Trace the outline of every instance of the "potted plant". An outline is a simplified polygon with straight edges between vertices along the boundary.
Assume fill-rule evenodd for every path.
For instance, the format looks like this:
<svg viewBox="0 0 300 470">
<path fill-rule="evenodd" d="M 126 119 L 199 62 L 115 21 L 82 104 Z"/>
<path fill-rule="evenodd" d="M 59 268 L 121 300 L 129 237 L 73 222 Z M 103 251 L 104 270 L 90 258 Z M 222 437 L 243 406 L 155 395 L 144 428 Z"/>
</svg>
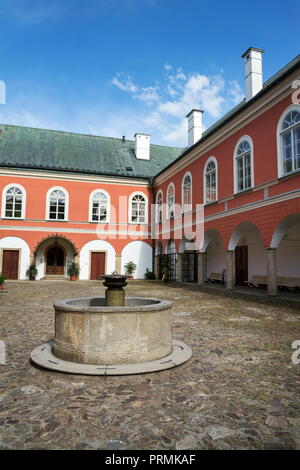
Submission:
<svg viewBox="0 0 300 470">
<path fill-rule="evenodd" d="M 126 271 L 126 275 L 131 279 L 133 278 L 133 274 L 137 267 L 137 266 L 134 262 L 130 261 L 124 266 L 124 267 Z"/>
<path fill-rule="evenodd" d="M 71 281 L 75 281 L 78 279 L 80 268 L 79 264 L 74 262 L 70 262 L 68 265 L 67 269 L 67 273 L 70 278 Z"/>
<path fill-rule="evenodd" d="M 5 276 L 4 275 L 0 273 L 0 288 L 1 290 L 4 289 Z"/>
<path fill-rule="evenodd" d="M 146 267 L 146 271 L 144 276 L 146 280 L 155 280 L 156 278 L 155 274 L 152 272 L 147 268 Z"/>
<path fill-rule="evenodd" d="M 26 274 L 29 278 L 29 280 L 35 280 L 36 276 L 38 272 L 37 268 L 35 263 L 31 263 L 31 264 L 28 268 L 26 272 Z"/>
</svg>

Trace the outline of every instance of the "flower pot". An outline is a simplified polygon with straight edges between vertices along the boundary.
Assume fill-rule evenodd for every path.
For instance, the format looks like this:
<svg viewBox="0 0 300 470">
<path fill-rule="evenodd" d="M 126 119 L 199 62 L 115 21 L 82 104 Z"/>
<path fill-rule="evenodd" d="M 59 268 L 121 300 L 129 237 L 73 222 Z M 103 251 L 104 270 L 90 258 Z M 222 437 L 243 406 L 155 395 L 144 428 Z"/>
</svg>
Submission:
<svg viewBox="0 0 300 470">
<path fill-rule="evenodd" d="M 2 284 L 4 283 L 0 284 L 0 290 L 3 290 L 4 288 L 4 284 Z"/>
<path fill-rule="evenodd" d="M 75 281 L 79 278 L 75 275 L 71 275 L 70 278 L 71 281 Z"/>
</svg>

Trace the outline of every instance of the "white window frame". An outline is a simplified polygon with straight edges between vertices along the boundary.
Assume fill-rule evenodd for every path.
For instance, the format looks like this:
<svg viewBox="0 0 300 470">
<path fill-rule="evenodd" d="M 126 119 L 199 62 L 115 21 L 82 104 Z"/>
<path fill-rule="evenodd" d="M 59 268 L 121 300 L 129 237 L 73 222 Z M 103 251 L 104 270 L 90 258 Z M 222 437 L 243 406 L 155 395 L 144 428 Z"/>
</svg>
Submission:
<svg viewBox="0 0 300 470">
<path fill-rule="evenodd" d="M 156 213 L 155 217 L 156 223 L 161 223 L 163 220 L 163 191 L 161 190 L 159 190 L 156 196 Z M 158 204 L 158 200 L 160 194 L 161 196 L 161 210 L 160 207 Z M 161 211 L 161 221 L 159 216 Z"/>
<path fill-rule="evenodd" d="M 167 192 L 167 202 L 166 200 L 167 208 L 167 219 L 170 219 L 175 217 L 175 186 L 173 182 L 172 182 L 168 185 Z M 173 213 L 172 217 L 170 214 L 169 199 L 169 190 L 173 185 Z"/>
<path fill-rule="evenodd" d="M 192 175 L 190 171 L 186 172 L 182 180 L 182 212 L 188 212 L 192 210 L 193 196 L 192 192 L 193 188 Z M 191 200 L 190 204 L 184 204 L 184 181 L 187 176 L 189 176 L 190 180 L 190 190 Z"/>
<path fill-rule="evenodd" d="M 46 212 L 45 219 L 50 222 L 61 222 L 68 221 L 69 205 L 69 195 L 68 191 L 64 188 L 59 186 L 54 186 L 49 189 L 46 196 Z M 65 215 L 64 219 L 50 219 L 50 196 L 54 190 L 55 192 L 56 190 L 61 191 L 65 194 Z"/>
<path fill-rule="evenodd" d="M 95 223 L 105 224 L 110 222 L 110 196 L 108 192 L 102 189 L 96 189 L 91 192 L 91 193 L 89 197 L 89 221 Z M 95 196 L 98 193 L 102 193 L 105 195 L 107 204 L 106 209 L 106 220 L 99 220 L 97 221 L 93 220 L 93 200 Z"/>
<path fill-rule="evenodd" d="M 214 156 L 210 156 L 212 157 L 209 157 L 205 164 L 204 168 L 203 177 L 203 198 L 204 204 L 210 204 L 215 202 L 218 201 L 218 164 L 217 160 Z M 216 188 L 216 199 L 213 201 L 208 201 L 206 198 L 206 178 L 207 168 L 210 162 L 213 162 L 215 165 L 215 170 L 216 178 L 215 176 Z"/>
<path fill-rule="evenodd" d="M 243 135 L 237 142 L 234 151 L 233 157 L 234 175 L 234 194 L 239 194 L 249 190 L 254 187 L 254 148 L 252 138 L 248 135 Z M 243 140 L 248 142 L 250 146 L 250 157 L 251 179 L 251 183 L 250 187 L 240 190 L 238 188 L 238 179 L 237 162 L 238 158 L 237 153 L 239 146 Z"/>
<path fill-rule="evenodd" d="M 25 219 L 26 213 L 26 192 L 25 188 L 21 185 L 17 183 L 10 183 L 3 188 L 2 195 L 2 203 L 1 214 L 1 218 L 5 219 L 14 220 L 21 220 Z M 6 214 L 6 194 L 8 190 L 13 187 L 16 187 L 22 191 L 22 202 L 21 217 L 6 217 L 5 212 Z"/>
<path fill-rule="evenodd" d="M 278 177 L 281 177 L 290 175 L 299 171 L 299 169 L 297 169 L 293 171 L 288 173 L 284 173 L 283 159 L 282 150 L 282 134 L 281 130 L 283 122 L 286 116 L 289 112 L 294 111 L 300 112 L 300 105 L 298 104 L 294 104 L 289 106 L 282 112 L 278 122 L 276 136 L 277 134 L 277 161 L 278 173 Z"/>
<path fill-rule="evenodd" d="M 148 198 L 146 194 L 142 192 L 135 192 L 130 195 L 129 199 L 128 216 L 129 224 L 140 225 L 144 225 L 148 224 Z M 143 222 L 138 222 L 132 221 L 132 199 L 137 195 L 141 196 L 145 198 L 145 221 Z"/>
</svg>

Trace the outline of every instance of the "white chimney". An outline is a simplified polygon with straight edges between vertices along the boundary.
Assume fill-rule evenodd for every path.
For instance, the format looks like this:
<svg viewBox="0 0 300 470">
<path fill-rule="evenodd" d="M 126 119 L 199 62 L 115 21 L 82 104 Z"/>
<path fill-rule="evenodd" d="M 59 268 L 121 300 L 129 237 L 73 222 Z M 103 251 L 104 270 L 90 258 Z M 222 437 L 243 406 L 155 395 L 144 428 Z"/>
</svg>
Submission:
<svg viewBox="0 0 300 470">
<path fill-rule="evenodd" d="M 251 47 L 241 56 L 244 58 L 244 73 L 245 93 L 246 101 L 250 100 L 253 97 L 262 89 L 263 85 L 262 62 L 262 55 L 264 50 Z"/>
<path fill-rule="evenodd" d="M 195 143 L 201 138 L 202 134 L 202 117 L 203 111 L 194 109 L 190 111 L 186 117 L 188 118 L 188 147 L 192 146 Z"/>
<path fill-rule="evenodd" d="M 140 134 L 136 133 L 135 136 L 135 154 L 137 159 L 146 160 L 150 160 L 150 135 L 146 134 Z"/>
</svg>

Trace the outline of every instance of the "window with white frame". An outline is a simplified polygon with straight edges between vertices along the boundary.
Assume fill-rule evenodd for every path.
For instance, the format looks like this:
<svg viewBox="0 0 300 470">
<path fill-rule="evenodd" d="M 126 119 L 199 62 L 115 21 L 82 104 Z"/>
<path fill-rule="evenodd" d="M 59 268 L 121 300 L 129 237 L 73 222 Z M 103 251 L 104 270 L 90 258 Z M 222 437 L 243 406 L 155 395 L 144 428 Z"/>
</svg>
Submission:
<svg viewBox="0 0 300 470">
<path fill-rule="evenodd" d="M 24 196 L 23 192 L 21 188 L 13 185 L 7 188 L 5 192 L 4 199 L 4 218 L 23 218 L 24 206 L 23 208 L 24 200 Z"/>
<path fill-rule="evenodd" d="M 156 202 L 156 220 L 158 223 L 162 222 L 162 215 L 163 199 L 163 195 L 161 191 L 159 191 L 157 195 Z"/>
<path fill-rule="evenodd" d="M 211 159 L 207 162 L 205 169 L 205 190 L 204 199 L 205 203 L 209 203 L 213 202 L 217 200 L 217 172 L 215 160 Z"/>
<path fill-rule="evenodd" d="M 108 221 L 108 200 L 107 196 L 104 192 L 98 191 L 93 194 L 92 199 L 92 206 L 91 211 L 92 209 L 91 220 L 94 222 L 101 222 L 103 223 Z"/>
<path fill-rule="evenodd" d="M 242 191 L 252 187 L 252 150 L 250 142 L 246 139 L 243 139 L 239 144 L 236 153 L 235 157 L 236 173 L 236 192 Z"/>
<path fill-rule="evenodd" d="M 300 169 L 300 111 L 295 109 L 290 111 L 285 115 L 281 125 L 280 134 L 281 148 L 282 170 L 284 175 Z"/>
<path fill-rule="evenodd" d="M 190 174 L 186 174 L 184 177 L 183 181 L 182 190 L 182 195 L 183 211 L 188 211 L 192 209 L 192 179 Z"/>
<path fill-rule="evenodd" d="M 66 218 L 66 195 L 63 191 L 59 189 L 55 189 L 50 193 L 49 200 L 49 211 L 48 218 L 51 220 L 65 220 Z"/>
<path fill-rule="evenodd" d="M 146 198 L 144 195 L 140 194 L 136 194 L 131 197 L 130 208 L 130 215 L 131 213 L 130 219 L 131 223 L 142 224 L 147 222 L 147 203 Z"/>
<path fill-rule="evenodd" d="M 171 183 L 168 188 L 167 195 L 168 214 L 168 218 L 170 218 L 174 217 L 174 213 L 175 195 L 175 189 L 173 183 Z"/>
</svg>

